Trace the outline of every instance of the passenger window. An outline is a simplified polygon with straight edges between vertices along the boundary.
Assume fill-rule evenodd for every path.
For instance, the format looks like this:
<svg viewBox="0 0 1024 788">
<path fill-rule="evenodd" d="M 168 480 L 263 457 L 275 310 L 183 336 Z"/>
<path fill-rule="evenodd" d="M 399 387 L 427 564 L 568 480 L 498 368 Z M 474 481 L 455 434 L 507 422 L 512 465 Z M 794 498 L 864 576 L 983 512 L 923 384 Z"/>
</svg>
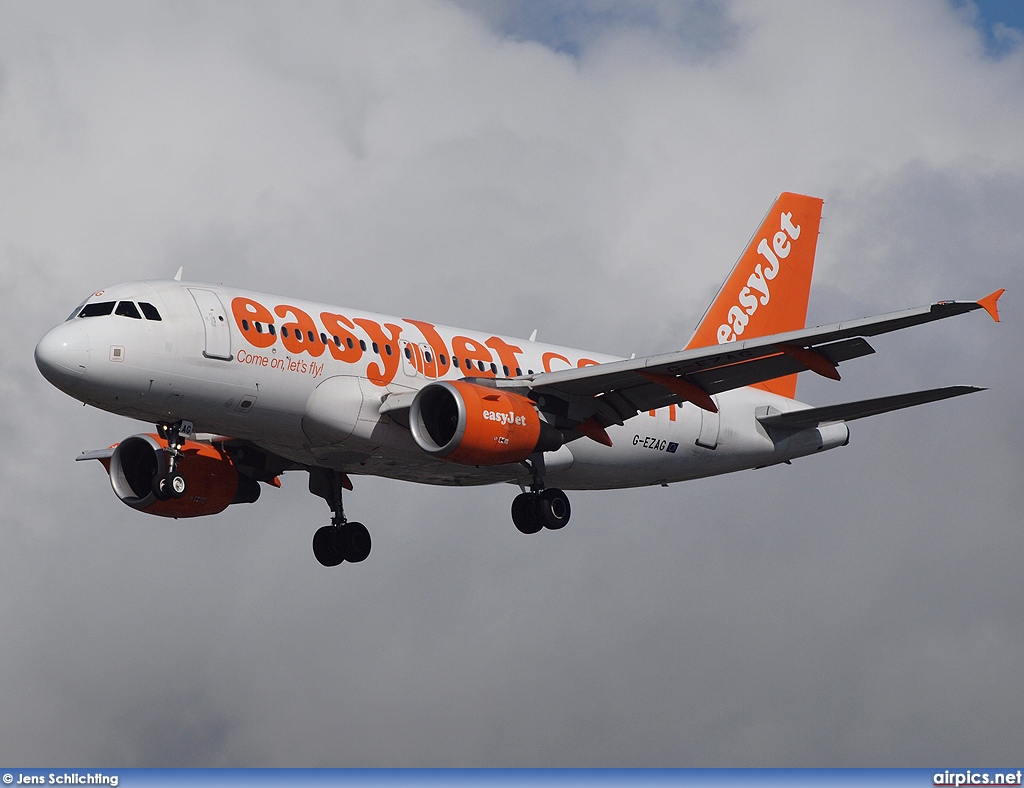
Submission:
<svg viewBox="0 0 1024 788">
<path fill-rule="evenodd" d="M 161 321 L 162 319 L 157 309 L 152 304 L 145 302 L 139 302 L 139 306 L 146 319 L 153 321 Z"/>
<path fill-rule="evenodd" d="M 123 316 L 135 319 L 143 319 L 135 303 L 130 301 L 122 301 L 119 302 L 115 311 L 115 315 Z"/>
<path fill-rule="evenodd" d="M 110 315 L 113 311 L 115 302 L 109 301 L 107 302 L 98 302 L 86 305 L 81 311 L 78 316 L 81 318 Z"/>
</svg>

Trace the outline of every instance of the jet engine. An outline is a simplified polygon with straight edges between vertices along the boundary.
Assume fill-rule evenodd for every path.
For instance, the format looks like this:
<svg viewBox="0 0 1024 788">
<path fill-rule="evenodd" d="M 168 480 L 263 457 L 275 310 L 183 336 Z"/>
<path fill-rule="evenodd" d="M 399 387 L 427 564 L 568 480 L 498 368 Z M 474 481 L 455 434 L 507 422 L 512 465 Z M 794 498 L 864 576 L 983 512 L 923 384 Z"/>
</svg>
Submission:
<svg viewBox="0 0 1024 788">
<path fill-rule="evenodd" d="M 518 462 L 539 451 L 554 451 L 564 443 L 561 433 L 542 419 L 532 401 L 518 394 L 463 381 L 444 381 L 429 384 L 419 391 L 412 403 L 409 414 L 410 429 L 417 444 L 428 453 L 448 461 L 467 465 L 486 466 Z"/>
<path fill-rule="evenodd" d="M 176 470 L 187 479 L 187 491 L 183 498 L 158 499 L 153 489 L 153 480 L 167 473 L 167 441 L 154 434 L 138 434 L 121 441 L 109 457 L 100 458 L 109 474 L 113 490 L 120 500 L 133 508 L 154 515 L 178 518 L 217 514 L 231 504 L 255 502 L 261 493 L 256 479 L 241 474 L 230 456 L 220 446 L 194 441 L 184 442 Z"/>
</svg>

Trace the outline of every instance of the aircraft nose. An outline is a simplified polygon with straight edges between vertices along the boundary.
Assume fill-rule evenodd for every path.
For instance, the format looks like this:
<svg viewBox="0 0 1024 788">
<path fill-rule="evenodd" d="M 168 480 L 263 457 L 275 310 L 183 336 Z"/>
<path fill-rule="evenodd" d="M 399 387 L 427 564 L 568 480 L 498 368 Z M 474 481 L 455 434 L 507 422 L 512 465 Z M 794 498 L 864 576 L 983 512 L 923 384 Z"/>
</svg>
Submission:
<svg viewBox="0 0 1024 788">
<path fill-rule="evenodd" d="M 77 382 L 84 375 L 89 360 L 90 346 L 89 338 L 85 331 L 72 323 L 64 323 L 54 328 L 44 335 L 37 345 L 34 354 L 37 366 L 45 378 L 60 389 L 63 382 L 72 383 Z"/>
</svg>

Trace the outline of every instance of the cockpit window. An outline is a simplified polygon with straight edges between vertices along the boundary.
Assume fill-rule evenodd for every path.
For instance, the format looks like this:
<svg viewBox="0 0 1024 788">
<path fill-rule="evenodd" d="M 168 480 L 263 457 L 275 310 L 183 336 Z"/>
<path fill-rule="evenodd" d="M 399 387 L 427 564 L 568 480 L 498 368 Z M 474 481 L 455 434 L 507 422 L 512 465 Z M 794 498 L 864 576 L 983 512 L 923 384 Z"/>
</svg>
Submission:
<svg viewBox="0 0 1024 788">
<path fill-rule="evenodd" d="M 130 301 L 122 301 L 118 303 L 115 313 L 117 315 L 141 320 L 142 317 L 135 303 Z"/>
<path fill-rule="evenodd" d="M 72 320 L 78 317 L 80 312 L 87 302 L 89 300 L 87 299 L 79 304 L 74 310 L 68 317 L 65 322 Z"/>
<path fill-rule="evenodd" d="M 85 305 L 79 313 L 77 317 L 84 318 L 109 315 L 113 312 L 115 301 L 108 301 L 106 302 L 97 302 Z"/>
<path fill-rule="evenodd" d="M 146 319 L 154 321 L 161 321 L 161 317 L 157 309 L 152 304 L 145 302 L 139 302 L 139 306 Z"/>
</svg>

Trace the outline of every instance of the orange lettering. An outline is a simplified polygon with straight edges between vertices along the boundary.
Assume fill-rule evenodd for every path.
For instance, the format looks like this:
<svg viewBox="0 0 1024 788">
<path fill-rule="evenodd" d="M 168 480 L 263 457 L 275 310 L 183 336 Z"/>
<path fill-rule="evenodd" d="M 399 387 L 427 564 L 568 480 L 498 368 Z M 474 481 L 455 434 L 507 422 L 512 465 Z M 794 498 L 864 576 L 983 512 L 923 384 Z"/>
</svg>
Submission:
<svg viewBox="0 0 1024 788">
<path fill-rule="evenodd" d="M 274 316 L 265 306 L 248 298 L 237 297 L 232 300 L 232 313 L 237 326 L 246 340 L 255 347 L 266 348 L 274 344 L 276 340 L 275 335 L 269 332 L 269 327 L 274 321 Z M 256 323 L 267 326 L 260 331 L 256 331 Z"/>
<path fill-rule="evenodd" d="M 350 320 L 339 314 L 324 312 L 319 316 L 329 336 L 328 348 L 333 358 L 348 363 L 354 363 L 360 359 L 363 351 L 360 346 L 358 337 L 349 330 L 356 327 Z M 340 342 L 340 346 L 333 341 L 333 337 L 337 337 Z"/>
<path fill-rule="evenodd" d="M 589 366 L 598 366 L 599 362 L 589 359 L 585 358 L 581 358 L 577 363 L 577 367 L 581 368 Z"/>
<path fill-rule="evenodd" d="M 464 370 L 467 377 L 493 377 L 494 373 L 489 366 L 492 362 L 492 356 L 488 348 L 483 344 L 464 336 L 454 336 L 452 342 L 452 351 L 462 362 L 471 365 L 477 362 L 472 368 Z M 485 366 L 480 370 L 480 362 Z"/>
<path fill-rule="evenodd" d="M 405 319 L 406 322 L 418 328 L 432 349 L 436 367 L 436 374 L 432 377 L 442 377 L 449 369 L 451 363 L 445 343 L 436 330 L 434 325 L 424 321 Z M 423 366 L 417 361 L 417 368 L 424 373 Z M 426 371 L 434 371 L 429 366 Z"/>
<path fill-rule="evenodd" d="M 571 367 L 571 363 L 568 358 L 560 354 L 552 352 L 544 352 L 542 359 L 544 368 L 546 372 L 551 372 L 551 361 L 555 359 L 559 359 L 567 365 Z"/>
<path fill-rule="evenodd" d="M 399 346 L 397 342 L 402 330 L 400 326 L 394 324 L 386 323 L 383 328 L 377 322 L 364 318 L 354 318 L 355 323 L 366 331 L 372 342 L 376 343 L 378 349 L 377 354 L 382 363 L 370 363 L 367 368 L 367 378 L 377 386 L 386 386 L 393 381 L 399 367 Z M 390 337 L 386 334 L 384 328 L 390 333 Z"/>
<path fill-rule="evenodd" d="M 492 336 L 485 343 L 496 351 L 499 357 L 499 362 L 503 365 L 506 376 L 515 376 L 519 373 L 515 372 L 519 367 L 519 361 L 516 354 L 524 352 L 520 347 L 511 345 L 507 343 L 498 337 Z"/>
<path fill-rule="evenodd" d="M 275 312 L 281 319 L 294 314 L 295 321 L 283 324 L 280 330 L 283 344 L 288 351 L 297 354 L 306 352 L 317 358 L 323 354 L 324 346 L 320 341 L 317 327 L 309 315 L 293 306 L 285 305 L 275 306 Z"/>
</svg>

